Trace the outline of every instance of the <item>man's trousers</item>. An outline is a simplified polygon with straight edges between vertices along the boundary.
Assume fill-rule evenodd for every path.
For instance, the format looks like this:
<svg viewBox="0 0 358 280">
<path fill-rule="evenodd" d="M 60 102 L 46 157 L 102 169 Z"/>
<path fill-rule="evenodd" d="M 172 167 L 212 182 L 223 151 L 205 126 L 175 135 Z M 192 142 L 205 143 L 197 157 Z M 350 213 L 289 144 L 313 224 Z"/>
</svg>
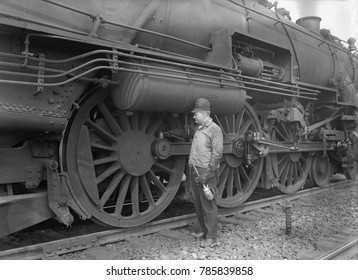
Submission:
<svg viewBox="0 0 358 280">
<path fill-rule="evenodd" d="M 214 193 L 214 199 L 210 200 L 211 201 L 207 200 L 204 194 L 203 189 L 203 184 L 195 181 L 198 177 L 198 176 L 193 166 L 189 165 L 190 175 L 190 185 L 193 195 L 194 205 L 198 220 L 199 221 L 200 231 L 206 233 L 206 239 L 216 239 L 217 237 L 218 213 L 218 209 L 216 201 L 217 183 L 217 176 L 214 176 L 208 179 L 206 183 L 209 187 Z M 196 167 L 197 171 L 201 174 L 206 170 L 204 168 Z"/>
</svg>

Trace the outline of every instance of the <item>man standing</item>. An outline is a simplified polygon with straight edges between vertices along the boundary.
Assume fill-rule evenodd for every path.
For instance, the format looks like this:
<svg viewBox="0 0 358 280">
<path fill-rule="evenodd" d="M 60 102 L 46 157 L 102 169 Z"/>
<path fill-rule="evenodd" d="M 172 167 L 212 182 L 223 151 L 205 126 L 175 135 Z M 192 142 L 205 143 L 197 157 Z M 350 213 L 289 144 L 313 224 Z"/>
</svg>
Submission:
<svg viewBox="0 0 358 280">
<path fill-rule="evenodd" d="M 212 247 L 216 245 L 218 217 L 218 209 L 215 197 L 218 180 L 218 170 L 223 152 L 223 134 L 220 127 L 210 118 L 210 104 L 208 100 L 204 98 L 198 98 L 195 103 L 195 107 L 192 111 L 194 119 L 197 125 L 195 131 L 189 157 L 190 179 L 190 184 L 193 191 L 194 206 L 196 211 L 200 227 L 200 231 L 192 234 L 197 238 L 205 238 L 201 243 L 201 247 Z M 207 199 L 203 190 L 203 184 L 207 184 L 214 196 L 214 198 L 210 200 Z"/>
</svg>

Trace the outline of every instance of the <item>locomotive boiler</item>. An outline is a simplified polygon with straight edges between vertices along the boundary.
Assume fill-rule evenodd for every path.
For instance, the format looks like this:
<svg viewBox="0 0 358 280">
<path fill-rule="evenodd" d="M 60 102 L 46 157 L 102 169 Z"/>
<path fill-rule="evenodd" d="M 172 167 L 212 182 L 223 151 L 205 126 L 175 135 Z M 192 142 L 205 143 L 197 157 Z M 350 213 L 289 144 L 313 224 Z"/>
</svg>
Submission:
<svg viewBox="0 0 358 280">
<path fill-rule="evenodd" d="M 220 207 L 234 207 L 246 201 L 256 187 L 275 188 L 284 193 L 294 193 L 303 187 L 308 177 L 316 185 L 324 187 L 334 172 L 344 173 L 348 179 L 356 179 L 358 150 L 357 119 L 358 62 L 356 54 L 344 46 L 344 42 L 320 27 L 320 17 L 306 17 L 292 23 L 282 11 L 267 1 L 220 0 L 100 0 L 82 1 L 60 0 L 3 0 L 0 6 L 0 238 L 53 217 L 68 226 L 76 217 L 93 220 L 112 227 L 130 227 L 147 223 L 162 213 L 175 197 L 184 177 L 193 121 L 190 112 L 197 97 L 205 97 L 211 101 L 213 120 L 221 127 L 224 134 L 224 156 L 221 163 L 217 202 Z"/>
</svg>

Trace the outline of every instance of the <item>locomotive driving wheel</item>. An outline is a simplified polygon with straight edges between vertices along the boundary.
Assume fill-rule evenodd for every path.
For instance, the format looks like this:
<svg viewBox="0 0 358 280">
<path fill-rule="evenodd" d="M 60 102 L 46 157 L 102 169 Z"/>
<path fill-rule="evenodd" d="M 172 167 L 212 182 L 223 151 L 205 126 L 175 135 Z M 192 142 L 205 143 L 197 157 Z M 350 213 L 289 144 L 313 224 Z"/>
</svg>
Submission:
<svg viewBox="0 0 358 280">
<path fill-rule="evenodd" d="M 69 176 L 71 192 L 75 199 L 80 202 L 91 215 L 94 220 L 103 224 L 116 227 L 131 227 L 143 224 L 158 216 L 167 207 L 174 197 L 180 185 L 185 165 L 185 157 L 171 157 L 165 160 L 159 160 L 152 155 L 152 146 L 160 131 L 180 128 L 179 120 L 163 114 L 139 112 L 128 112 L 121 110 L 114 106 L 110 95 L 103 90 L 89 93 L 81 102 L 78 110 L 74 112 L 67 126 L 62 144 L 62 168 Z"/>
<path fill-rule="evenodd" d="M 237 206 L 246 201 L 255 189 L 260 178 L 264 162 L 264 158 L 257 157 L 249 162 L 244 157 L 244 147 L 245 143 L 241 141 L 249 131 L 256 132 L 261 132 L 261 125 L 256 114 L 252 108 L 248 103 L 245 103 L 244 108 L 238 113 L 232 115 L 216 117 L 217 122 L 222 129 L 224 136 L 224 142 L 240 139 L 237 142 L 237 148 L 242 151 L 242 155 L 238 156 L 231 154 L 224 154 L 223 160 L 220 165 L 220 171 L 219 169 L 220 178 L 218 186 L 217 203 L 219 206 L 228 208 Z"/>
<path fill-rule="evenodd" d="M 332 174 L 332 169 L 330 160 L 328 156 L 324 156 L 321 154 L 317 154 L 313 158 L 309 174 L 310 179 L 314 185 L 316 185 L 320 187 L 324 187 L 327 185 Z"/>
<path fill-rule="evenodd" d="M 295 151 L 295 137 L 294 132 L 290 128 L 290 123 L 276 121 L 271 127 L 270 134 L 271 140 L 279 143 L 292 144 L 292 149 L 282 153 L 270 154 L 269 159 L 272 166 L 274 181 L 274 186 L 282 192 L 288 194 L 295 193 L 304 186 L 309 173 L 312 158 L 308 152 Z"/>
</svg>

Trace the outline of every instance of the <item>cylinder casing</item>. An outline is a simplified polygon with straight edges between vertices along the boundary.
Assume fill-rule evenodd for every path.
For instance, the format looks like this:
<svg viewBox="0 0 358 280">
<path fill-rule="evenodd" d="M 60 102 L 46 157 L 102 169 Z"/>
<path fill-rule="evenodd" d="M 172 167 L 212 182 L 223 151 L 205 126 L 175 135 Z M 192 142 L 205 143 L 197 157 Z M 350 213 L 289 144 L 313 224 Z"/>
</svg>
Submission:
<svg viewBox="0 0 358 280">
<path fill-rule="evenodd" d="M 212 113 L 219 114 L 228 114 L 238 112 L 244 105 L 246 98 L 246 91 L 240 87 L 239 83 L 235 81 L 231 82 L 225 81 L 220 84 L 220 77 L 205 78 L 196 76 L 195 73 L 182 73 L 169 74 L 171 70 L 179 70 L 181 69 L 162 65 L 168 71 L 149 69 L 145 67 L 131 67 L 134 72 L 120 71 L 112 78 L 121 82 L 118 85 L 111 88 L 112 95 L 115 105 L 121 109 L 132 111 L 137 110 L 142 111 L 165 112 L 188 112 L 192 110 L 195 100 L 200 97 L 206 98 L 211 102 Z"/>
</svg>

